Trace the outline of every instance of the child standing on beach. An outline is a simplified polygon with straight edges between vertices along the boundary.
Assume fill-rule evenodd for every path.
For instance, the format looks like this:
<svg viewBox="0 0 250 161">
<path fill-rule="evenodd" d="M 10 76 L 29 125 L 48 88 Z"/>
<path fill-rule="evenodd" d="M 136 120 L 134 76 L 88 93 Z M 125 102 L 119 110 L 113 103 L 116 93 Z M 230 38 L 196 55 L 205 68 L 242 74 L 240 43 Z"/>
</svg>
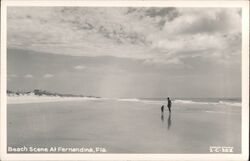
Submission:
<svg viewBox="0 0 250 161">
<path fill-rule="evenodd" d="M 161 111 L 163 114 L 164 110 L 164 105 L 162 105 L 161 107 Z"/>
</svg>

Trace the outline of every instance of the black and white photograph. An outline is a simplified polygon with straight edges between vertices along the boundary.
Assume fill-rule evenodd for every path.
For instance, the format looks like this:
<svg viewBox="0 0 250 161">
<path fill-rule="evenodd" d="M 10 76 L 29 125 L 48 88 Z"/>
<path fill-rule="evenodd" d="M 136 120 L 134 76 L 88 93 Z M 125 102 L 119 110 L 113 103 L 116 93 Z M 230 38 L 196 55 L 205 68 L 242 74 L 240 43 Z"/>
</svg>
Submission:
<svg viewBox="0 0 250 161">
<path fill-rule="evenodd" d="M 243 56 L 249 53 L 243 53 L 242 25 L 243 9 L 239 7 L 197 7 L 153 6 L 111 6 L 6 6 L 6 13 L 6 148 L 7 154 L 144 154 L 242 154 L 242 141 L 243 99 L 249 99 L 243 97 Z"/>
</svg>

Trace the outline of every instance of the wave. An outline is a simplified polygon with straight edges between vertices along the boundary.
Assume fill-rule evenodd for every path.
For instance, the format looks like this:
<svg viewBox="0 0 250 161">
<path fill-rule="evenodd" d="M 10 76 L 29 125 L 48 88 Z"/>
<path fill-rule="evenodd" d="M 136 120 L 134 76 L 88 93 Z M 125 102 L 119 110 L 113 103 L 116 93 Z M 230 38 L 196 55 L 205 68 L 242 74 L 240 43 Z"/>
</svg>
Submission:
<svg viewBox="0 0 250 161">
<path fill-rule="evenodd" d="M 129 102 L 138 102 L 142 103 L 155 104 L 164 104 L 164 101 L 152 100 L 140 99 L 134 98 L 130 98 L 132 99 L 115 99 L 116 101 Z"/>
<path fill-rule="evenodd" d="M 134 98 L 131 99 L 115 99 L 118 101 L 133 102 L 140 102 L 141 100 Z"/>
<path fill-rule="evenodd" d="M 206 101 L 202 102 L 200 101 L 186 100 L 173 100 L 173 103 L 180 104 L 193 104 L 210 105 L 219 105 L 236 106 L 241 106 L 241 102 L 226 101 L 208 102 L 209 101 L 205 102 Z M 167 99 L 166 101 L 160 100 L 141 99 L 136 98 L 133 98 L 129 99 L 113 99 L 117 101 L 128 102 L 137 102 L 151 104 L 165 104 L 167 103 Z"/>
<path fill-rule="evenodd" d="M 242 106 L 241 102 L 237 102 L 223 101 L 219 101 L 220 104 L 228 105 L 235 106 Z"/>
<path fill-rule="evenodd" d="M 191 104 L 198 103 L 190 100 L 175 100 L 172 102 L 177 103 L 187 104 Z"/>
<path fill-rule="evenodd" d="M 221 105 L 236 106 L 240 106 L 242 105 L 241 102 L 224 101 L 212 102 L 203 102 L 188 100 L 174 100 L 175 103 L 186 104 L 199 104 L 214 105 Z"/>
</svg>

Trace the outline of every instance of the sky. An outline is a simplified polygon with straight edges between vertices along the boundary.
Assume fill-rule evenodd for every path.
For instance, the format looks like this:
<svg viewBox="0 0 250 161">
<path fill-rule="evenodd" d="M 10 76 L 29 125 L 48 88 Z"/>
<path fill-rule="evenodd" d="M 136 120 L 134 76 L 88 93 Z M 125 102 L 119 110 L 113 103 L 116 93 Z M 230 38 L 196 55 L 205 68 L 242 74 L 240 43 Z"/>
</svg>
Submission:
<svg viewBox="0 0 250 161">
<path fill-rule="evenodd" d="M 127 7 L 114 8 L 108 7 L 7 7 L 7 85 L 9 90 L 29 91 L 35 89 L 41 89 L 55 92 L 117 98 L 131 98 L 138 97 L 142 98 L 183 97 L 187 98 L 216 97 L 241 97 L 241 10 L 237 8 L 173 8 L 167 7 L 163 8 Z"/>
</svg>

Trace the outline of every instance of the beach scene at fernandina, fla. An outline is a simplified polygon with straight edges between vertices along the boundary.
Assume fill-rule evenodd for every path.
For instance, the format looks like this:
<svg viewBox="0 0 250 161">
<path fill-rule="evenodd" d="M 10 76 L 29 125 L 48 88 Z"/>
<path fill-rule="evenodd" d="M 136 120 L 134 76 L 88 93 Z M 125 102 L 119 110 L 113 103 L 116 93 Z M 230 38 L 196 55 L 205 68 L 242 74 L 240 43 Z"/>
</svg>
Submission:
<svg viewBox="0 0 250 161">
<path fill-rule="evenodd" d="M 7 153 L 83 153 L 134 154 L 138 153 L 147 154 L 174 154 L 183 153 L 188 154 L 229 153 L 238 154 L 242 153 L 241 136 L 242 103 L 241 88 L 241 8 L 212 8 L 146 7 L 12 7 L 7 7 Z"/>
</svg>

